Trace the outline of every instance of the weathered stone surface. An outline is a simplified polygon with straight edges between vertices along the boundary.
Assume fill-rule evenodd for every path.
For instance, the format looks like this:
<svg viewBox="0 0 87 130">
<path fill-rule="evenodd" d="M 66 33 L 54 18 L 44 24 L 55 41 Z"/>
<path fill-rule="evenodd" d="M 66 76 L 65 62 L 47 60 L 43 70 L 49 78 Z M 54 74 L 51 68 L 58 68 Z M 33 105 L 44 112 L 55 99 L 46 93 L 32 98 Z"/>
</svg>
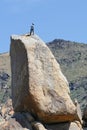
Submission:
<svg viewBox="0 0 87 130">
<path fill-rule="evenodd" d="M 11 117 L 9 119 L 5 119 L 0 122 L 0 130 L 33 130 L 31 125 L 32 123 L 33 121 L 34 123 L 34 118 L 31 116 L 32 115 L 27 112 L 28 113 L 21 112 L 23 113 L 17 112 L 19 113 L 16 113 Z"/>
<path fill-rule="evenodd" d="M 65 77 L 62 73 L 59 65 L 52 54 L 48 47 L 44 43 L 41 39 L 36 36 L 12 36 L 11 39 L 11 45 L 10 50 L 11 60 L 12 80 L 12 94 L 13 106 L 15 111 L 28 111 L 30 112 L 40 120 L 47 123 L 63 122 L 68 121 L 72 121 L 76 119 L 76 112 L 77 114 L 76 108 L 71 99 L 69 95 L 69 90 L 68 83 Z"/>
<path fill-rule="evenodd" d="M 42 123 L 38 122 L 33 122 L 32 126 L 34 130 L 47 130 Z"/>
<path fill-rule="evenodd" d="M 83 130 L 81 124 L 77 121 L 75 122 L 71 122 L 69 129 L 70 130 Z"/>
<path fill-rule="evenodd" d="M 0 130 L 29 130 L 31 129 L 24 128 L 18 123 L 20 122 L 18 122 L 14 119 L 11 118 L 11 119 L 7 121 L 1 125 L 0 126 Z"/>
<path fill-rule="evenodd" d="M 12 105 L 12 100 L 10 99 L 8 99 L 5 103 L 1 105 L 0 113 L 3 119 L 8 120 L 8 118 L 10 118 L 14 113 L 14 111 Z"/>
<path fill-rule="evenodd" d="M 76 107 L 77 111 L 77 115 L 76 115 L 78 119 L 78 120 L 82 125 L 83 123 L 82 118 L 82 114 L 80 106 L 80 104 L 79 104 L 77 99 L 75 99 L 74 103 Z"/>
</svg>

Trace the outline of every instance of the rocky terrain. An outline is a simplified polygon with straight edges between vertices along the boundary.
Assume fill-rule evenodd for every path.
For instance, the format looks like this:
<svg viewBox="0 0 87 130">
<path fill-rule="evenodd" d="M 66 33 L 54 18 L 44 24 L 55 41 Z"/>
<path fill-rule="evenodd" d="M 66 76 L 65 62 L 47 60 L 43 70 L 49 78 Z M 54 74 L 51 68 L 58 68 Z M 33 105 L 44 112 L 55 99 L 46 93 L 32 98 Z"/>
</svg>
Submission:
<svg viewBox="0 0 87 130">
<path fill-rule="evenodd" d="M 3 53 L 5 54 L 0 54 L 0 103 L 4 103 L 11 95 L 11 87 L 10 89 L 11 83 L 11 71 L 10 62 L 10 58 L 9 53 Z"/>
<path fill-rule="evenodd" d="M 23 35 L 21 36 L 12 36 L 11 39 L 10 53 L 11 59 L 11 80 L 12 78 L 11 87 L 11 92 L 12 90 L 11 96 L 12 94 L 11 99 L 9 99 L 3 104 L 2 102 L 0 109 L 0 129 L 3 130 L 56 130 L 82 130 L 82 122 L 83 124 L 80 106 L 77 100 L 73 102 L 70 96 L 70 91 L 68 82 L 66 78 L 61 71 L 59 63 L 58 63 L 48 47 L 46 45 L 38 36 L 34 35 L 31 36 L 27 35 Z M 9 75 L 7 75 L 7 80 L 9 80 Z"/>
<path fill-rule="evenodd" d="M 63 73 L 67 78 L 69 82 L 69 85 L 71 92 L 70 94 L 72 99 L 75 100 L 73 99 L 77 98 L 80 104 L 82 110 L 82 112 L 85 107 L 87 103 L 87 73 L 86 69 L 87 63 L 87 46 L 86 44 L 73 42 L 57 39 L 56 39 L 51 42 L 47 43 L 47 45 L 50 49 L 54 55 L 57 61 L 60 65 L 61 69 Z M 4 122 L 5 121 L 11 117 L 14 112 L 12 107 L 9 107 L 12 109 L 8 110 L 6 108 L 5 113 L 6 114 L 2 114 L 3 113 L 3 103 L 9 104 L 10 101 L 10 106 L 12 106 L 11 101 L 8 100 L 7 99 L 11 98 L 11 73 L 10 58 L 9 53 L 3 53 L 5 54 L 0 54 L 0 96 L 1 108 L 0 112 L 1 114 L 1 118 Z M 21 115 L 18 113 L 20 116 L 18 116 L 24 119 L 24 117 L 25 113 L 21 113 L 23 114 Z M 14 123 L 18 123 L 14 121 L 15 120 L 16 116 L 15 118 L 11 119 L 11 123 L 13 119 Z M 70 124 L 63 124 L 65 125 L 63 126 L 67 125 L 66 126 Z M 6 123 L 9 124 L 9 121 Z M 43 127 L 40 123 L 41 127 Z M 20 128 L 22 129 L 21 125 Z M 86 130 L 86 129 L 87 128 L 83 129 Z M 7 101 L 7 103 L 5 102 Z M 38 57 L 38 54 L 37 55 Z M 50 69 L 50 66 L 49 67 Z M 17 114 L 16 115 L 17 117 Z M 27 120 L 26 121 L 27 123 Z M 19 127 L 19 124 L 18 125 Z M 61 128 L 61 125 L 60 126 Z"/>
<path fill-rule="evenodd" d="M 63 73 L 67 78 L 68 79 L 71 92 L 71 95 L 72 99 L 77 98 L 81 106 L 82 111 L 83 110 L 87 103 L 86 104 L 87 96 L 87 73 L 86 69 L 87 63 L 87 45 L 82 43 L 79 43 L 68 41 L 57 39 L 56 39 L 51 42 L 47 43 L 48 46 L 54 55 L 56 59 L 60 65 L 61 68 Z M 8 98 L 6 97 L 11 95 L 10 89 L 11 80 L 10 82 L 11 76 L 10 58 L 9 53 L 3 53 L 5 54 L 0 54 L 0 91 L 0 102 L 3 102 Z"/>
</svg>

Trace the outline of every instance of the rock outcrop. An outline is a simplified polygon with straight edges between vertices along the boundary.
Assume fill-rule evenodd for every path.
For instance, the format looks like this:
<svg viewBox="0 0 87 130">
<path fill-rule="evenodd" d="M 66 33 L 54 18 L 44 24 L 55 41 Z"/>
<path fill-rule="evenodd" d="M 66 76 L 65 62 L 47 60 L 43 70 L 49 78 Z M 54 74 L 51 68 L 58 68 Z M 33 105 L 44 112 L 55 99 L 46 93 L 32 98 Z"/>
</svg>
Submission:
<svg viewBox="0 0 87 130">
<path fill-rule="evenodd" d="M 23 36 L 12 36 L 11 41 L 11 48 L 10 53 L 11 57 L 12 79 L 12 100 L 10 99 L 4 104 L 0 104 L 0 130 L 82 130 L 82 125 L 81 127 L 82 119 L 81 114 L 80 107 L 76 99 L 73 105 L 73 103 L 69 95 L 70 91 L 69 90 L 68 83 L 66 79 L 62 73 L 59 65 L 50 51 L 41 39 L 34 35 L 28 36 L 30 35 L 25 35 Z M 13 102 L 13 107 L 12 105 Z"/>
<path fill-rule="evenodd" d="M 65 77 L 62 73 L 59 65 L 55 59 L 51 52 L 44 42 L 38 37 L 34 35 L 32 36 L 17 36 L 15 35 L 11 37 L 11 45 L 10 52 L 11 60 L 12 80 L 12 95 L 13 107 L 15 112 L 22 111 L 27 111 L 33 114 L 36 118 L 45 123 L 51 123 L 64 122 L 69 121 L 78 120 L 76 108 L 71 99 L 69 95 L 70 92 L 69 89 L 68 83 Z"/>
<path fill-rule="evenodd" d="M 12 105 L 12 102 L 10 98 L 6 103 L 1 105 L 0 112 L 0 130 L 82 130 L 81 122 L 77 121 L 71 122 L 60 123 L 52 124 L 54 123 L 50 124 L 43 124 L 40 122 L 35 120 L 35 118 L 28 112 L 18 112 L 14 113 Z"/>
</svg>

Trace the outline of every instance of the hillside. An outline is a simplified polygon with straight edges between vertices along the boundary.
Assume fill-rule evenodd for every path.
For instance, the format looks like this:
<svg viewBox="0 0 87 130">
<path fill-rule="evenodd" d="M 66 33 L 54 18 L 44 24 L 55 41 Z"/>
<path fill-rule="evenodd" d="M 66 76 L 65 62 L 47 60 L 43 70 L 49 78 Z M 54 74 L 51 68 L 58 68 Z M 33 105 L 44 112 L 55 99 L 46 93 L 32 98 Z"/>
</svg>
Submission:
<svg viewBox="0 0 87 130">
<path fill-rule="evenodd" d="M 48 47 L 50 48 L 54 55 L 56 59 L 59 63 L 61 67 L 62 71 L 67 78 L 68 79 L 71 91 L 71 97 L 73 98 L 77 98 L 80 104 L 82 109 L 85 107 L 87 98 L 87 45 L 82 43 L 79 43 L 68 41 L 57 39 L 56 39 L 51 42 L 47 43 Z M 10 90 L 10 86 L 11 82 L 10 81 L 11 77 L 10 66 L 10 58 L 8 53 L 4 53 L 6 54 L 0 54 L 0 101 L 4 101 L 3 102 L 7 99 L 7 95 L 9 97 L 11 94 Z"/>
<path fill-rule="evenodd" d="M 56 59 L 60 64 L 62 71 L 67 78 L 68 79 L 71 91 L 71 97 L 73 98 L 77 98 L 80 104 L 82 109 L 83 109 L 86 104 L 87 96 L 87 44 L 79 43 L 68 41 L 57 39 L 56 39 L 51 42 L 50 42 L 47 44 L 49 48 L 50 48 L 54 55 Z"/>
<path fill-rule="evenodd" d="M 11 94 L 10 86 L 11 84 L 11 73 L 10 64 L 10 60 L 9 53 L 2 53 L 4 54 L 0 54 L 0 102 L 4 102 L 8 99 Z"/>
</svg>

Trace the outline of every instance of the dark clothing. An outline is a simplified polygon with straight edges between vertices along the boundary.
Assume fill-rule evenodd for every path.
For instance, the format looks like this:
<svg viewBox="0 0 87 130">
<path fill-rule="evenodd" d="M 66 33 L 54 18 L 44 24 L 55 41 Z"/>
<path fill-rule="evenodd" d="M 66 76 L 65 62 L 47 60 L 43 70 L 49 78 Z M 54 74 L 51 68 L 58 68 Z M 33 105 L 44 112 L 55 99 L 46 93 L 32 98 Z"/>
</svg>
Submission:
<svg viewBox="0 0 87 130">
<path fill-rule="evenodd" d="M 30 35 L 33 34 L 34 36 L 34 26 L 32 24 L 30 30 Z"/>
</svg>

